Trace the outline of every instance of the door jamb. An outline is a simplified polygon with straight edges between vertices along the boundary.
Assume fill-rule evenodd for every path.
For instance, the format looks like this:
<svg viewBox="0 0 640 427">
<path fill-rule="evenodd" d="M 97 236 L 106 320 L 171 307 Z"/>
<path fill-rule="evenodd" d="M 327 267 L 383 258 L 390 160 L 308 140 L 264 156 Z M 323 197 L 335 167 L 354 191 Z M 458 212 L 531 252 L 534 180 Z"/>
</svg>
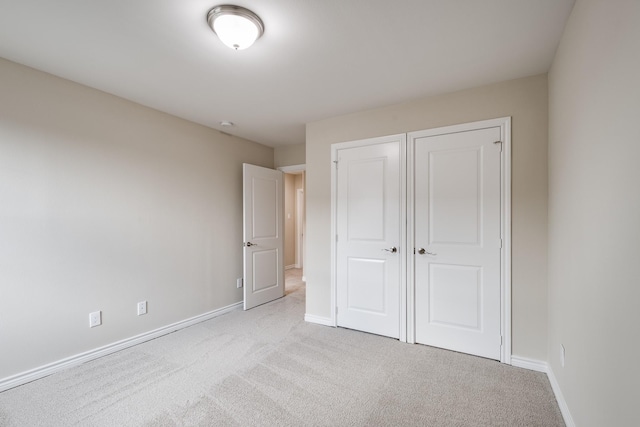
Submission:
<svg viewBox="0 0 640 427">
<path fill-rule="evenodd" d="M 296 224 L 295 228 L 296 238 L 296 250 L 295 259 L 296 269 L 304 268 L 304 258 L 303 254 L 304 244 L 304 222 L 305 217 L 304 206 L 305 205 L 304 200 L 305 195 L 304 192 L 304 188 L 298 188 L 296 191 L 296 198 L 295 202 L 296 210 L 295 214 L 296 216 Z"/>
<path fill-rule="evenodd" d="M 294 173 L 299 172 L 306 171 L 306 164 L 299 164 L 297 165 L 283 166 L 276 168 L 279 170 L 283 172 L 284 173 Z"/>
</svg>

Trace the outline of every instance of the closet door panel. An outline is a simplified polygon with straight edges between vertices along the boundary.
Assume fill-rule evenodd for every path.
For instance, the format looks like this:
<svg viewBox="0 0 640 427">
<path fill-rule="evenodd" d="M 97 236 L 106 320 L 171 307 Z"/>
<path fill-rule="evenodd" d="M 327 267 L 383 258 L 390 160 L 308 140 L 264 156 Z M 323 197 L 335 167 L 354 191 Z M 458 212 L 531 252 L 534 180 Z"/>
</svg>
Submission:
<svg viewBox="0 0 640 427">
<path fill-rule="evenodd" d="M 414 257 L 415 311 L 416 342 L 500 360 L 501 281 L 500 276 L 501 245 L 500 206 L 500 144 L 495 144 L 500 138 L 501 132 L 499 127 L 492 128 L 421 137 L 418 132 L 411 135 L 410 140 L 413 145 L 414 235 L 416 250 Z"/>
<path fill-rule="evenodd" d="M 380 139 L 373 139 L 370 144 L 337 150 L 337 210 L 336 214 L 337 232 L 336 257 L 337 303 L 337 322 L 339 326 L 391 337 L 399 338 L 400 333 L 401 229 L 401 186 L 400 163 L 401 145 L 404 141 L 404 135 Z"/>
</svg>

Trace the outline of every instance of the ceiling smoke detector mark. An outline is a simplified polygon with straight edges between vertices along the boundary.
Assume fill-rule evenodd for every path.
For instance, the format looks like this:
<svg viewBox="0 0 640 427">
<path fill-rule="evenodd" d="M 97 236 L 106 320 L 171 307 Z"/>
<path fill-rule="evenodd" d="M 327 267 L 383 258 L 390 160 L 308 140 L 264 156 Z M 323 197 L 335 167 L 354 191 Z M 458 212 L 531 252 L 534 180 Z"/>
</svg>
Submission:
<svg viewBox="0 0 640 427">
<path fill-rule="evenodd" d="M 233 127 L 234 125 L 234 123 L 230 121 L 221 121 L 220 124 L 223 127 Z"/>
</svg>

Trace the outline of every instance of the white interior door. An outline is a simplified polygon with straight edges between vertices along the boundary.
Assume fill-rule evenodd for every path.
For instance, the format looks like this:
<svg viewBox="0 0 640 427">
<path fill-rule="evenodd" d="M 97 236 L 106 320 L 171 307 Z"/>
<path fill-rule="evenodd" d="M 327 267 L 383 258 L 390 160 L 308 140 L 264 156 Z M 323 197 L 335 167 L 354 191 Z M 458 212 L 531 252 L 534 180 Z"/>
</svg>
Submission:
<svg viewBox="0 0 640 427">
<path fill-rule="evenodd" d="M 283 232 L 284 228 L 283 209 L 283 172 L 248 164 L 243 164 L 243 226 L 244 306 L 246 310 L 284 296 L 284 267 Z"/>
<path fill-rule="evenodd" d="M 401 245 L 401 171 L 400 160 L 406 135 L 376 138 L 337 150 L 336 259 L 337 303 L 337 325 L 376 334 L 397 338 L 400 334 L 400 317 Z"/>
<path fill-rule="evenodd" d="M 415 339 L 420 343 L 500 360 L 501 351 L 501 189 L 501 143 L 501 127 L 489 128 L 435 135 L 430 132 L 415 132 L 408 135 L 413 153 L 413 210 L 415 255 L 413 260 L 415 292 Z"/>
</svg>

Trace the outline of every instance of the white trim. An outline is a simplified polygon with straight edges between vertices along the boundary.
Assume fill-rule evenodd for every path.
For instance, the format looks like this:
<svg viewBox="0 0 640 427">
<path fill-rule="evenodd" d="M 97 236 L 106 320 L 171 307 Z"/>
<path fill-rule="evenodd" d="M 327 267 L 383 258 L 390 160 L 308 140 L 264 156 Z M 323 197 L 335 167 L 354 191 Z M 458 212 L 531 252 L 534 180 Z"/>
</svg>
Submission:
<svg viewBox="0 0 640 427">
<path fill-rule="evenodd" d="M 337 230 L 337 174 L 338 152 L 338 148 L 337 144 L 331 144 L 331 204 L 330 208 L 331 220 L 331 232 L 330 236 L 331 242 L 331 256 L 330 273 L 331 277 L 330 288 L 330 324 L 326 325 L 337 327 L 337 317 L 336 313 L 337 309 L 337 246 L 336 242 Z"/>
<path fill-rule="evenodd" d="M 400 215 L 399 219 L 400 223 L 400 243 L 399 241 L 400 255 L 399 265 L 400 273 L 400 315 L 399 324 L 400 328 L 399 339 L 402 342 L 408 342 L 407 329 L 408 294 L 407 289 L 408 285 L 407 278 L 407 259 L 410 258 L 407 241 L 407 193 L 407 134 L 402 134 L 400 141 L 400 163 L 399 167 L 400 179 Z"/>
<path fill-rule="evenodd" d="M 297 172 L 306 171 L 306 164 L 298 164 L 300 165 L 283 166 L 276 168 L 279 170 L 285 173 L 293 173 Z"/>
<path fill-rule="evenodd" d="M 326 326 L 335 327 L 334 321 L 335 320 L 330 317 L 326 317 L 308 314 L 305 314 L 304 318 L 305 322 L 317 324 Z"/>
<path fill-rule="evenodd" d="M 34 381 L 72 367 L 78 366 L 82 364 L 142 343 L 193 325 L 200 323 L 241 308 L 243 303 L 240 302 L 187 319 L 132 337 L 116 342 L 50 363 L 0 380 L 0 392 Z"/>
<path fill-rule="evenodd" d="M 416 344 L 415 335 L 415 287 L 414 283 L 415 279 L 415 256 L 413 256 L 415 246 L 414 225 L 415 217 L 414 219 L 415 182 L 412 178 L 415 173 L 415 163 L 414 159 L 415 153 L 414 144 L 407 139 L 407 163 L 406 172 L 407 176 L 406 217 L 407 228 L 406 233 L 406 247 L 404 251 L 408 253 L 407 262 L 407 295 L 406 305 L 407 338 L 406 342 L 412 344 Z"/>
<path fill-rule="evenodd" d="M 511 356 L 511 364 L 512 366 L 526 369 L 544 373 L 548 373 L 548 366 L 546 362 L 519 356 Z"/>
<path fill-rule="evenodd" d="M 501 210 L 503 217 L 501 222 L 503 243 L 501 254 L 502 277 L 501 292 L 502 296 L 501 306 L 502 310 L 501 317 L 502 320 L 501 325 L 503 341 L 501 360 L 502 363 L 510 364 L 512 356 L 512 315 L 511 306 L 512 296 L 511 269 L 512 265 L 511 248 L 511 182 L 512 178 L 511 171 L 512 162 L 511 153 L 511 116 L 495 120 L 504 122 L 501 127 L 503 146 L 501 161 L 501 167 L 502 171 L 501 178 Z"/>
<path fill-rule="evenodd" d="M 295 223 L 295 236 L 296 248 L 295 252 L 296 268 L 302 268 L 303 264 L 304 231 L 305 215 L 304 209 L 305 203 L 305 195 L 304 188 L 297 188 L 295 192 L 295 214 L 296 218 Z"/>
<path fill-rule="evenodd" d="M 547 376 L 556 399 L 565 423 L 567 427 L 575 427 L 575 424 L 556 378 L 550 366 L 546 362 L 519 356 L 511 356 L 511 365 L 517 367 L 545 373 Z"/>
<path fill-rule="evenodd" d="M 567 427 L 575 427 L 575 422 L 574 422 L 565 399 L 555 376 L 552 369 L 549 366 L 548 370 L 547 375 L 554 393 L 561 412 L 565 423 Z"/>
</svg>

